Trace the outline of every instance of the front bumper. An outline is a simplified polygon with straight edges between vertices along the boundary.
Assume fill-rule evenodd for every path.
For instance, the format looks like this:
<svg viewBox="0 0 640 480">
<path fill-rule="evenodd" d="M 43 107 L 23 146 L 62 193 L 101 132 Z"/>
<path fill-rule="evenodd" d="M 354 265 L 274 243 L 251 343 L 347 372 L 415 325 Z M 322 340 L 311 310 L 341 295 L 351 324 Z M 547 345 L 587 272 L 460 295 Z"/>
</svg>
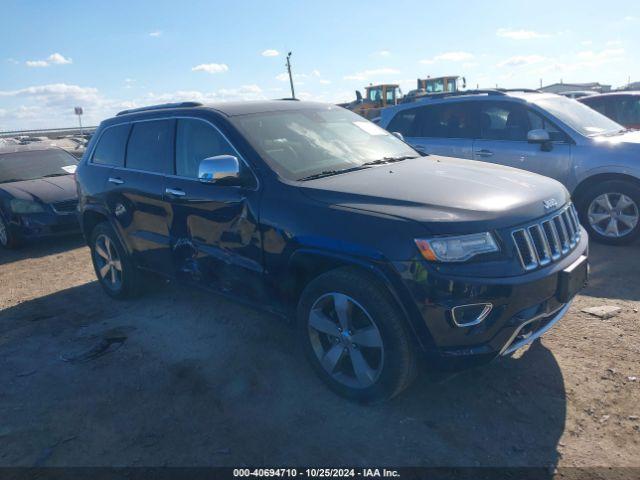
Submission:
<svg viewBox="0 0 640 480">
<path fill-rule="evenodd" d="M 54 212 L 42 212 L 40 213 L 11 215 L 8 223 L 8 227 L 12 233 L 17 237 L 24 240 L 31 240 L 40 238 L 76 234 L 80 232 L 80 228 L 77 214 L 73 213 L 67 213 L 61 214 Z"/>
<path fill-rule="evenodd" d="M 571 253 L 556 263 L 532 272 L 512 277 L 457 277 L 449 273 L 443 274 L 429 267 L 427 263 L 420 260 L 409 262 L 398 262 L 393 265 L 401 276 L 416 314 L 414 328 L 431 366 L 444 370 L 457 370 L 488 362 L 501 355 L 507 355 L 538 338 L 547 331 L 565 315 L 573 298 L 560 300 L 559 289 L 561 272 L 584 256 L 588 256 L 588 237 L 584 231 L 579 243 Z M 453 321 L 452 309 L 458 305 L 490 303 L 493 307 L 490 313 L 478 324 L 460 327 Z"/>
</svg>

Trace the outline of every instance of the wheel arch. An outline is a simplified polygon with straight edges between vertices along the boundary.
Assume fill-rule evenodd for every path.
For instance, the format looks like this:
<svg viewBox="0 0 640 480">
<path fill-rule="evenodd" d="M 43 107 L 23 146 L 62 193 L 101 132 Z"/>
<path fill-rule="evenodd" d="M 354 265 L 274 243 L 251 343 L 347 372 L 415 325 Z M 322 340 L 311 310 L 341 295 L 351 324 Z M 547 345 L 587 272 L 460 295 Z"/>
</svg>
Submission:
<svg viewBox="0 0 640 480">
<path fill-rule="evenodd" d="M 390 266 L 386 266 L 382 263 L 333 252 L 304 248 L 298 250 L 291 255 L 283 284 L 286 304 L 295 309 L 302 293 L 306 287 L 312 280 L 329 271 L 344 267 L 351 267 L 376 280 L 387 290 L 395 303 L 400 309 L 415 338 L 423 349 L 428 349 L 434 345 L 431 335 L 423 321 L 418 310 L 412 302 L 409 292 L 404 289 L 400 278 L 395 279 Z"/>
<path fill-rule="evenodd" d="M 580 203 L 583 199 L 586 193 L 594 186 L 607 181 L 624 181 L 633 184 L 640 189 L 640 179 L 632 175 L 621 173 L 599 173 L 583 179 L 576 187 L 573 192 L 572 197 L 576 203 Z"/>
</svg>

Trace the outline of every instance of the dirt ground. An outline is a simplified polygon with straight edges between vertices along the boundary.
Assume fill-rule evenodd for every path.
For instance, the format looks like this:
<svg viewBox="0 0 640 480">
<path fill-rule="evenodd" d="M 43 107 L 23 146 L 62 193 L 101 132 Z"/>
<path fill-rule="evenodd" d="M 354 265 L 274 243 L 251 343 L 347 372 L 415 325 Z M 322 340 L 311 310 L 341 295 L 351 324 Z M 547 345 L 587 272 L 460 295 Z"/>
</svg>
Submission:
<svg viewBox="0 0 640 480">
<path fill-rule="evenodd" d="M 261 465 L 275 467 L 290 465 L 573 466 L 640 466 L 640 245 L 618 248 L 591 245 L 592 282 L 557 326 L 526 351 L 436 384 L 422 377 L 398 398 L 382 405 L 364 407 L 340 399 L 323 386 L 303 359 L 288 326 L 281 320 L 207 293 L 173 285 L 162 286 L 136 301 L 116 302 L 104 295 L 94 278 L 87 249 L 77 237 L 24 248 L 16 252 L 0 251 L 0 466 L 224 466 Z M 581 312 L 582 307 L 614 304 L 623 308 L 619 315 L 606 321 Z"/>
</svg>

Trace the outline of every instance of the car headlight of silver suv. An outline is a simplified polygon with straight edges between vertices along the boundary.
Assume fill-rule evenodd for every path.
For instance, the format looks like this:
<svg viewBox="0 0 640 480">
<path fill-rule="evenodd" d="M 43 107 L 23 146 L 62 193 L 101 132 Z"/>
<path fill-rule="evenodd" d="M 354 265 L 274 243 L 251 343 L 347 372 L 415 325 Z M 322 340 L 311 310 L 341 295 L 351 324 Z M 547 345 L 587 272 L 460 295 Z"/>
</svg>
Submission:
<svg viewBox="0 0 640 480">
<path fill-rule="evenodd" d="M 415 239 L 415 242 L 424 258 L 429 261 L 450 262 L 463 262 L 479 254 L 494 252 L 498 252 L 499 248 L 491 233 L 487 232 L 456 236 L 447 236 Z"/>
<path fill-rule="evenodd" d="M 44 212 L 44 208 L 40 203 L 33 201 L 18 199 L 11 199 L 10 202 L 10 208 L 13 213 L 20 214 L 39 213 Z"/>
</svg>

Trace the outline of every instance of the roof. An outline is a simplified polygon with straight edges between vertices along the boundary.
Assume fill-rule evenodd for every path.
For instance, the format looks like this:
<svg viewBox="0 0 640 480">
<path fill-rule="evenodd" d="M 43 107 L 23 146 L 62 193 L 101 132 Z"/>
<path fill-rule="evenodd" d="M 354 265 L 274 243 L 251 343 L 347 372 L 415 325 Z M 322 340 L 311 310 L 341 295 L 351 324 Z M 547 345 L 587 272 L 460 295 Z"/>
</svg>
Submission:
<svg viewBox="0 0 640 480">
<path fill-rule="evenodd" d="M 122 111 L 117 115 L 119 116 L 164 110 L 212 109 L 228 117 L 241 115 L 281 111 L 289 111 L 305 109 L 324 109 L 336 106 L 324 103 L 304 101 L 300 101 L 292 99 L 282 99 L 280 100 L 242 101 L 226 102 L 220 102 L 208 104 L 203 104 L 195 102 L 189 102 L 155 105 L 141 108 Z"/>
<path fill-rule="evenodd" d="M 604 93 L 592 96 L 591 98 L 597 98 L 605 96 L 610 96 L 631 95 L 636 95 L 640 96 L 640 90 L 623 90 L 619 91 L 607 92 Z"/>
</svg>

